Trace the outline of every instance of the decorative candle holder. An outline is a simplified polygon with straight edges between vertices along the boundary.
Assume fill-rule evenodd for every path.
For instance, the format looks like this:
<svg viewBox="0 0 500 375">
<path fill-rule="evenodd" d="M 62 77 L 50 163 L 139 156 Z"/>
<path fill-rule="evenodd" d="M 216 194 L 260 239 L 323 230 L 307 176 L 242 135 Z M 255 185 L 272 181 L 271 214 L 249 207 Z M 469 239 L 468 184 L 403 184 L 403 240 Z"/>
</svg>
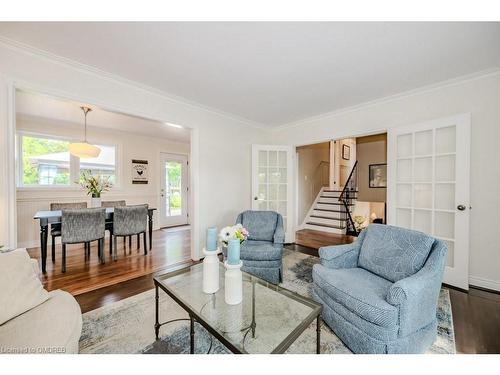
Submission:
<svg viewBox="0 0 500 375">
<path fill-rule="evenodd" d="M 225 302 L 230 305 L 236 305 L 242 302 L 243 296 L 242 279 L 242 275 L 241 268 L 243 264 L 241 261 L 235 265 L 228 264 L 227 260 L 224 264 L 226 269 L 225 274 Z"/>
<path fill-rule="evenodd" d="M 214 251 L 217 250 L 217 228 L 215 227 L 214 227 L 207 228 L 206 246 L 206 250 L 210 251 Z"/>
<path fill-rule="evenodd" d="M 218 254 L 220 253 L 220 249 L 213 251 L 208 251 L 203 247 L 203 253 L 205 257 L 203 261 L 203 292 L 209 294 L 213 294 L 219 290 L 219 261 Z"/>
</svg>

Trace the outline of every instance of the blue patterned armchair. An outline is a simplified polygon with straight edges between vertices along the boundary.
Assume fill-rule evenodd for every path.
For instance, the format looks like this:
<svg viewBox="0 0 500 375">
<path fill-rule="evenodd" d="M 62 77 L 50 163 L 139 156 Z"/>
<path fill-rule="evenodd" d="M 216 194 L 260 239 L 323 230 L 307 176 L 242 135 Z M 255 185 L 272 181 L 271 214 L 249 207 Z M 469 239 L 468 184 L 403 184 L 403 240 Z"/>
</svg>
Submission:
<svg viewBox="0 0 500 375">
<path fill-rule="evenodd" d="M 320 264 L 313 266 L 313 298 L 324 305 L 323 319 L 346 345 L 355 353 L 422 353 L 435 341 L 437 333 L 436 309 L 442 281 L 447 251 L 445 243 L 420 232 L 386 225 L 372 224 L 352 244 L 320 248 Z"/>
<path fill-rule="evenodd" d="M 243 263 L 242 270 L 274 284 L 277 284 L 282 281 L 282 262 L 283 246 L 285 234 L 283 226 L 283 220 L 281 214 L 271 211 L 246 211 L 239 214 L 235 224 L 241 224 L 249 231 L 249 238 L 242 244 L 240 256 Z"/>
</svg>

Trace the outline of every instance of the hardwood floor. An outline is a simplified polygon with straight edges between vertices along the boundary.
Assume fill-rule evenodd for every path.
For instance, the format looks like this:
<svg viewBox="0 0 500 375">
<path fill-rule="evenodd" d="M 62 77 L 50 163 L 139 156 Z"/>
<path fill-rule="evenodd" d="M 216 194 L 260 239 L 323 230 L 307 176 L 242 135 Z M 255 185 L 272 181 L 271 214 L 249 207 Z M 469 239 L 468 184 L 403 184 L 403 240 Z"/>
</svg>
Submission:
<svg viewBox="0 0 500 375">
<path fill-rule="evenodd" d="M 75 297 L 79 304 L 83 313 L 93 310 L 100 307 L 135 295 L 149 290 L 154 287 L 153 278 L 153 274 L 149 274 L 137 278 L 113 285 L 77 295 Z"/>
<path fill-rule="evenodd" d="M 144 249 L 141 240 L 141 248 L 137 250 L 136 237 L 133 236 L 132 246 L 129 250 L 128 241 L 118 240 L 118 261 L 112 261 L 109 255 L 109 245 L 107 240 L 105 245 L 106 263 L 101 265 L 98 259 L 96 242 L 92 245 L 90 260 L 85 259 L 83 245 L 67 245 L 66 273 L 61 273 L 61 246 L 56 246 L 56 253 L 55 264 L 51 260 L 50 244 L 47 262 L 47 273 L 40 276 L 46 290 L 62 289 L 72 294 L 77 295 L 154 273 L 158 271 L 172 267 L 184 262 L 190 262 L 190 231 L 188 226 L 175 228 L 158 230 L 153 232 L 153 248 L 144 256 Z M 32 258 L 39 258 L 40 254 L 39 247 L 27 250 Z"/>
<path fill-rule="evenodd" d="M 296 231 L 295 244 L 303 246 L 314 249 L 318 249 L 323 246 L 336 245 L 351 243 L 355 240 L 355 237 L 313 230 L 307 229 Z"/>
<path fill-rule="evenodd" d="M 450 293 L 456 340 L 457 351 L 461 353 L 467 353 L 500 354 L 500 294 L 489 292 L 474 288 L 470 288 L 468 293 L 452 289 L 449 289 Z"/>
</svg>

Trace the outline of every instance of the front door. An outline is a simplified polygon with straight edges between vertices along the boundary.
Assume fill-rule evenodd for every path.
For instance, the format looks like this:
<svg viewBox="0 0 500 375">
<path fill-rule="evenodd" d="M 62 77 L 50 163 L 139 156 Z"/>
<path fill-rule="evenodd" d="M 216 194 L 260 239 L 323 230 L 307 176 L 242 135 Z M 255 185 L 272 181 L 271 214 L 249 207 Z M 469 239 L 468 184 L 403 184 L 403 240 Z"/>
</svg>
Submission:
<svg viewBox="0 0 500 375">
<path fill-rule="evenodd" d="M 188 204 L 187 200 L 188 182 L 187 178 L 188 174 L 188 159 L 186 155 L 182 155 L 161 153 L 160 162 L 161 169 L 160 172 L 161 179 L 160 184 L 160 201 L 161 201 L 159 213 L 160 213 L 160 227 L 166 227 L 188 224 Z"/>
<path fill-rule="evenodd" d="M 459 115 L 423 123 L 393 128 L 388 131 L 388 223 L 425 232 L 446 242 L 448 246 L 448 254 L 444 277 L 445 283 L 464 289 L 468 289 L 469 239 L 469 208 L 470 130 L 470 115 Z"/>
<path fill-rule="evenodd" d="M 264 145 L 253 145 L 252 150 L 252 210 L 268 210 L 280 213 L 283 217 L 285 233 L 285 242 L 289 243 L 294 241 L 293 224 L 289 219 L 292 215 L 292 161 L 293 149 L 288 146 Z"/>
</svg>

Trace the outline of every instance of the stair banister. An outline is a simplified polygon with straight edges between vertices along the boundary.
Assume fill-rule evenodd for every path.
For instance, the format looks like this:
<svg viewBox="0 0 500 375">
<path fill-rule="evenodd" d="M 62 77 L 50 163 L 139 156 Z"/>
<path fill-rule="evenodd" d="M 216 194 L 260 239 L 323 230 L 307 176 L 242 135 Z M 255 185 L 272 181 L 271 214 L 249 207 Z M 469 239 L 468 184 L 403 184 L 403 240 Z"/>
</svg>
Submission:
<svg viewBox="0 0 500 375">
<path fill-rule="evenodd" d="M 359 234 L 356 229 L 355 224 L 351 215 L 349 208 L 350 201 L 353 199 L 350 196 L 350 191 L 349 186 L 354 182 L 356 188 L 357 182 L 353 180 L 357 179 L 357 173 L 355 174 L 357 170 L 358 161 L 356 161 L 353 167 L 350 172 L 349 176 L 338 199 L 344 206 L 346 213 L 348 221 L 347 226 L 347 234 L 351 234 L 349 232 L 356 236 Z"/>
</svg>

